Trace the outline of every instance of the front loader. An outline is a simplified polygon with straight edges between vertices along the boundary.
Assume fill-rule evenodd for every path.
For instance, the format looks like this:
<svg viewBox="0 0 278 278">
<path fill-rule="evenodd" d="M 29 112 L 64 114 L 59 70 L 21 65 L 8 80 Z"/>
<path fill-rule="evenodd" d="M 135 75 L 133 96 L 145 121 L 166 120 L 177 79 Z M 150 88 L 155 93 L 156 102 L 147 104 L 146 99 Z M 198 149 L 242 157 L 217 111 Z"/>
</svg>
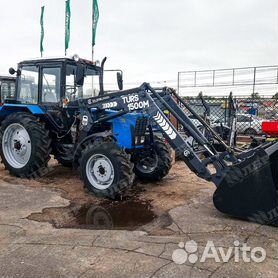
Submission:
<svg viewBox="0 0 278 278">
<path fill-rule="evenodd" d="M 141 87 L 109 95 L 109 99 L 104 99 L 94 98 L 87 100 L 86 107 L 85 118 L 91 114 L 90 110 L 101 111 L 110 106 L 114 113 L 113 117 L 118 117 L 135 112 L 139 113 L 148 118 L 148 126 L 150 135 L 153 122 L 160 126 L 161 131 L 169 143 L 191 170 L 200 177 L 208 181 L 212 181 L 217 187 L 213 197 L 213 201 L 216 208 L 222 212 L 240 218 L 252 220 L 261 223 L 278 225 L 278 190 L 275 172 L 278 167 L 276 160 L 271 158 L 276 156 L 278 148 L 278 144 L 271 142 L 262 145 L 258 147 L 247 151 L 237 152 L 223 141 L 223 140 L 204 119 L 194 112 L 191 107 L 184 102 L 172 89 L 166 88 L 157 91 L 147 84 L 143 84 Z M 225 151 L 217 152 L 213 145 L 195 125 L 191 122 L 189 118 L 175 101 L 177 100 L 201 122 L 203 126 L 210 135 L 221 144 Z M 202 150 L 197 153 L 193 150 L 187 140 L 182 137 L 162 111 L 168 110 L 177 120 L 183 127 L 188 137 L 193 137 L 200 146 Z"/>
<path fill-rule="evenodd" d="M 266 224 L 277 224 L 278 192 L 275 172 L 278 166 L 270 159 L 277 154 L 278 146 L 277 142 L 268 142 L 248 151 L 236 151 L 224 141 L 204 119 L 195 113 L 191 107 L 170 88 L 153 89 L 148 83 L 133 89 L 109 93 L 103 90 L 103 67 L 98 67 L 90 61 L 75 58 L 45 59 L 25 61 L 19 64 L 18 70 L 11 69 L 10 73 L 17 73 L 16 97 L 0 107 L 0 135 L 1 157 L 6 168 L 14 176 L 32 178 L 45 173 L 50 154 L 62 164 L 78 169 L 87 189 L 98 196 L 114 198 L 133 185 L 134 174 L 143 180 L 156 181 L 166 176 L 171 168 L 171 158 L 169 146 L 155 133 L 158 126 L 162 135 L 185 163 L 197 176 L 215 184 L 217 188 L 213 197 L 214 205 L 219 211 L 233 216 Z M 167 109 L 185 130 L 185 137 L 178 132 L 164 113 Z M 199 120 L 206 132 L 202 132 L 195 126 L 179 104 L 184 107 Z M 191 146 L 192 136 L 199 146 L 196 151 Z M 215 140 L 223 147 L 218 152 L 214 145 Z M 122 80 L 119 73 L 118 81 Z M 207 139 L 213 137 L 213 141 Z"/>
</svg>

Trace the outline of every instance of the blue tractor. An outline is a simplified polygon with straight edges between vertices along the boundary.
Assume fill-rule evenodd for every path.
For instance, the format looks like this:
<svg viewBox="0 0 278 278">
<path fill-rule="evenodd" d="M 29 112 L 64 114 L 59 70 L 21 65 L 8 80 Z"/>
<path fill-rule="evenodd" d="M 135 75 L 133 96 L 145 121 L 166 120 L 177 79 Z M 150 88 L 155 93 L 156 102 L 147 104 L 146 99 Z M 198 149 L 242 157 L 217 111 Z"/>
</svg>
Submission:
<svg viewBox="0 0 278 278">
<path fill-rule="evenodd" d="M 9 98 L 0 108 L 0 141 L 2 161 L 11 174 L 21 177 L 35 177 L 45 173 L 51 153 L 63 165 L 77 167 L 88 190 L 99 196 L 114 198 L 132 185 L 135 173 L 139 178 L 151 181 L 159 180 L 168 174 L 171 164 L 171 156 L 169 147 L 156 133 L 157 129 L 180 158 L 198 177 L 214 183 L 216 187 L 213 197 L 214 206 L 221 212 L 240 218 L 266 224 L 278 225 L 278 183 L 277 166 L 278 142 L 265 142 L 247 150 L 241 150 L 225 142 L 217 132 L 182 98 L 171 88 L 153 88 L 145 82 L 140 87 L 122 91 L 122 74 L 118 74 L 119 91 L 109 93 L 104 91 L 103 85 L 104 63 L 99 67 L 89 61 L 74 57 L 74 59 L 45 59 L 20 62 L 17 70 L 10 69 L 11 74 L 17 74 L 16 83 L 16 93 L 14 98 Z M 182 134 L 177 130 L 163 111 L 168 111 L 176 120 L 183 130 Z M 196 127 L 185 110 L 200 122 L 201 127 Z M 193 149 L 191 141 L 195 141 Z M 218 147 L 214 147 L 217 141 Z"/>
<path fill-rule="evenodd" d="M 141 179 L 155 181 L 162 179 L 169 171 L 171 167 L 171 156 L 170 149 L 161 138 L 153 136 L 148 116 L 141 112 L 133 112 L 120 115 L 118 111 L 113 110 L 115 102 L 108 102 L 101 110 L 91 107 L 95 100 L 110 99 L 109 93 L 104 91 L 103 85 L 104 61 L 100 67 L 89 61 L 75 56 L 71 58 L 30 60 L 19 63 L 17 70 L 10 69 L 11 74 L 16 74 L 16 93 L 13 98 L 6 99 L 4 105 L 0 107 L 0 143 L 2 160 L 7 170 L 13 175 L 20 177 L 30 178 L 43 175 L 47 170 L 47 165 L 51 155 L 63 165 L 79 169 L 82 178 L 87 189 L 99 196 L 114 198 L 133 184 L 135 174 Z M 122 73 L 117 73 L 119 89 L 122 89 Z"/>
</svg>

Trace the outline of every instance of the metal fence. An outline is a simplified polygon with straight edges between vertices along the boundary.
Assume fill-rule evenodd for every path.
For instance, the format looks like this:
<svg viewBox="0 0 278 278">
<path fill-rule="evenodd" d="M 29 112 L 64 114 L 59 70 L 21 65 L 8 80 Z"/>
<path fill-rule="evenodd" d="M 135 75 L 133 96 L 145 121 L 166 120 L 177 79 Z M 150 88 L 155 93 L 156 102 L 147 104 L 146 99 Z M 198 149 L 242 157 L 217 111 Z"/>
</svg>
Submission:
<svg viewBox="0 0 278 278">
<path fill-rule="evenodd" d="M 205 110 L 200 99 L 196 96 L 202 91 L 210 107 L 212 122 L 218 124 L 222 123 L 226 125 L 229 123 L 229 92 L 232 91 L 237 102 L 237 128 L 238 134 L 253 135 L 262 134 L 262 122 L 270 120 L 278 120 L 278 66 L 270 66 L 248 67 L 212 70 L 190 71 L 178 72 L 178 94 L 183 97 L 198 114 L 203 115 Z"/>
<path fill-rule="evenodd" d="M 178 91 L 180 95 L 189 94 L 198 94 L 201 89 L 211 93 L 215 92 L 215 88 L 217 88 L 218 95 L 220 95 L 219 91 L 224 90 L 231 90 L 236 93 L 240 93 L 245 95 L 249 95 L 257 93 L 267 95 L 278 93 L 278 66 L 263 66 L 251 67 L 235 68 L 211 70 L 191 71 L 178 72 Z"/>
<path fill-rule="evenodd" d="M 237 130 L 238 134 L 243 135 L 258 135 L 262 134 L 262 122 L 272 120 L 278 120 L 278 97 L 277 99 L 270 96 L 266 96 L 255 99 L 251 97 L 242 97 L 238 96 L 234 98 L 237 103 Z M 211 114 L 211 122 L 214 124 L 221 124 L 228 125 L 229 121 L 229 97 L 204 97 L 206 101 L 209 105 Z M 203 116 L 205 112 L 205 109 L 199 97 L 184 97 L 185 101 L 200 115 Z M 198 125 L 198 120 L 194 119 L 194 117 L 188 113 L 189 117 L 190 117 L 194 124 Z"/>
</svg>

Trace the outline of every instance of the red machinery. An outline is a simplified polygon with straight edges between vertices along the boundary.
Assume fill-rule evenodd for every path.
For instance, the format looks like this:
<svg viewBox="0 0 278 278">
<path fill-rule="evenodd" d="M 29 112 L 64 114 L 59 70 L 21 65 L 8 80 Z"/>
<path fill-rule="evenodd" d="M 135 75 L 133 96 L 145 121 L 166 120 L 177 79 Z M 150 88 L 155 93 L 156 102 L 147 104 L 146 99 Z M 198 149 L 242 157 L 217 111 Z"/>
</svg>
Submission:
<svg viewBox="0 0 278 278">
<path fill-rule="evenodd" d="M 278 121 L 274 121 L 276 122 L 263 122 L 262 125 L 262 130 L 264 133 L 273 137 L 278 137 Z"/>
</svg>

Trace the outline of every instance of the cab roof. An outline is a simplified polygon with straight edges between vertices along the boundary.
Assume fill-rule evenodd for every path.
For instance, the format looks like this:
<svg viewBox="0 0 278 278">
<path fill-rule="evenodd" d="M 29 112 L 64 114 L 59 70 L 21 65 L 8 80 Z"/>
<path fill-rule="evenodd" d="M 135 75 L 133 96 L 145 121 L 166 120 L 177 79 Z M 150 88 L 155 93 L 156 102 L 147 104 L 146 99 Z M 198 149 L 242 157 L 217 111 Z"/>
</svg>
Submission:
<svg viewBox="0 0 278 278">
<path fill-rule="evenodd" d="M 19 63 L 19 65 L 28 64 L 32 65 L 37 64 L 58 63 L 62 63 L 79 64 L 83 64 L 89 66 L 96 67 L 94 68 L 102 69 L 98 66 L 96 66 L 96 64 L 92 61 L 80 58 L 79 59 L 77 62 L 73 57 L 56 57 L 46 58 L 42 57 L 44 58 L 37 58 L 25 60 Z"/>
<path fill-rule="evenodd" d="M 10 76 L 8 76 L 0 75 L 0 81 L 4 80 L 7 81 L 15 81 L 16 79 L 16 77 Z"/>
</svg>

